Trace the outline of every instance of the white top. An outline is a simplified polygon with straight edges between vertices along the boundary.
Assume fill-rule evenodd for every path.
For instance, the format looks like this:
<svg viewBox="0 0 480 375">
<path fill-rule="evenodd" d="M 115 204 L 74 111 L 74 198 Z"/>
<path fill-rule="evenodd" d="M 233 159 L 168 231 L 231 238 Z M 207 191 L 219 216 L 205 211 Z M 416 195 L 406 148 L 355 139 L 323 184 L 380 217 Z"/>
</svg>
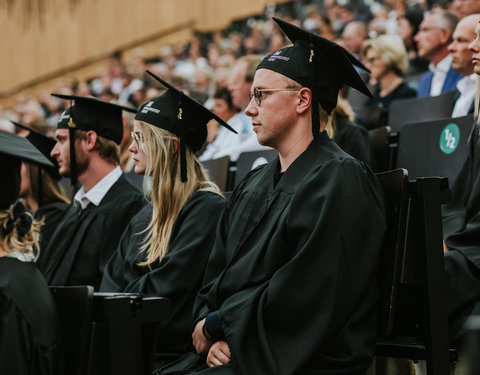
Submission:
<svg viewBox="0 0 480 375">
<path fill-rule="evenodd" d="M 83 185 L 75 195 L 74 199 L 75 203 L 80 205 L 83 211 L 90 203 L 98 206 L 104 197 L 113 185 L 119 179 L 122 174 L 121 167 L 117 166 L 93 187 L 87 192 L 85 192 Z"/>
<path fill-rule="evenodd" d="M 238 132 L 238 135 L 221 126 L 217 136 L 213 142 L 209 144 L 205 150 L 199 158 L 200 161 L 204 161 L 208 160 L 217 159 L 224 156 L 230 156 L 230 161 L 236 161 L 242 152 L 263 150 L 268 148 L 259 144 L 257 140 L 256 134 L 253 130 L 251 118 L 241 111 L 228 120 L 227 123 Z"/>
<path fill-rule="evenodd" d="M 457 89 L 460 93 L 460 95 L 456 102 L 452 113 L 452 117 L 457 117 L 466 116 L 473 102 L 476 90 L 476 74 L 475 73 L 464 77 L 459 81 L 457 83 Z"/>
<path fill-rule="evenodd" d="M 441 94 L 442 88 L 449 70 L 451 66 L 452 60 L 451 55 L 448 55 L 436 65 L 430 62 L 429 69 L 433 72 L 433 76 L 431 84 L 430 96 L 436 96 Z"/>
</svg>

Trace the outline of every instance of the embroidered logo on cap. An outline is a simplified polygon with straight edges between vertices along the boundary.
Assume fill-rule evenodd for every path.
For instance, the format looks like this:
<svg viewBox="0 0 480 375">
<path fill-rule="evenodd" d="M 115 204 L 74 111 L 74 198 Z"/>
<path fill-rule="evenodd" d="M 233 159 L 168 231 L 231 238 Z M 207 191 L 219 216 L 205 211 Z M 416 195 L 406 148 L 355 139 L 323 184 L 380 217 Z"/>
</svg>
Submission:
<svg viewBox="0 0 480 375">
<path fill-rule="evenodd" d="M 61 116 L 60 115 L 59 121 L 65 120 L 69 120 L 70 119 L 70 115 L 66 113 L 68 112 L 64 111 Z"/>
<path fill-rule="evenodd" d="M 291 59 L 288 57 L 283 56 L 279 55 L 283 52 L 283 50 L 279 50 L 275 52 L 268 58 L 268 61 L 272 62 L 278 60 L 288 61 Z"/>
<path fill-rule="evenodd" d="M 160 113 L 160 109 L 152 108 L 151 106 L 154 102 L 155 101 L 150 101 L 142 108 L 141 112 L 144 113 L 153 112 L 157 114 Z"/>
</svg>

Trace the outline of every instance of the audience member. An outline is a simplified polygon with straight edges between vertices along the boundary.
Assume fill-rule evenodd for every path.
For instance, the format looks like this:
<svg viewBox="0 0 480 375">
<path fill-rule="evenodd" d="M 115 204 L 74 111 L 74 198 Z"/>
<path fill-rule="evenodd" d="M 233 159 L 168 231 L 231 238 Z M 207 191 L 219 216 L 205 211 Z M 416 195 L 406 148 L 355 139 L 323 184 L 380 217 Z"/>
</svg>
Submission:
<svg viewBox="0 0 480 375">
<path fill-rule="evenodd" d="M 358 59 L 360 59 L 362 48 L 363 43 L 368 39 L 368 31 L 367 26 L 364 22 L 358 21 L 354 21 L 347 24 L 342 34 L 343 47 L 354 56 Z"/>
<path fill-rule="evenodd" d="M 451 57 L 448 51 L 448 46 L 452 40 L 452 35 L 458 19 L 453 14 L 443 10 L 436 9 L 426 13 L 418 31 L 414 38 L 417 43 L 418 51 L 419 56 L 426 58 L 430 61 L 429 71 L 421 77 L 417 94 L 418 97 L 435 96 L 455 89 L 457 83 L 463 76 L 452 69 L 451 62 Z"/>
<path fill-rule="evenodd" d="M 478 238 L 480 238 L 480 211 L 478 203 L 480 199 L 480 127 L 478 117 L 473 127 L 469 143 L 469 154 L 463 166 L 452 187 L 452 195 L 448 204 L 444 206 L 443 215 L 443 228 L 445 255 L 445 267 L 447 283 L 447 296 L 449 311 L 450 341 L 458 345 L 466 332 L 466 322 L 470 316 L 480 314 L 480 248 Z M 480 26 L 478 22 L 475 28 L 475 37 L 469 48 L 473 54 L 474 73 L 480 76 Z"/>
<path fill-rule="evenodd" d="M 22 198 L 28 209 L 32 211 L 35 219 L 39 220 L 43 219 L 44 224 L 42 225 L 39 246 L 40 250 L 44 250 L 58 224 L 63 220 L 63 216 L 68 206 L 69 201 L 62 195 L 58 181 L 60 177 L 56 160 L 50 156 L 51 151 L 55 145 L 55 139 L 46 136 L 19 123 L 15 123 L 15 125 L 27 131 L 26 137 L 53 165 L 53 167 L 38 167 L 26 162 L 22 162 L 21 171 L 21 181 L 19 197 Z"/>
<path fill-rule="evenodd" d="M 192 337 L 197 353 L 191 352 L 176 362 L 160 370 L 161 374 L 184 374 L 199 371 L 203 374 L 298 374 L 335 372 L 349 374 L 364 372 L 371 362 L 376 331 L 376 274 L 385 225 L 384 207 L 381 188 L 369 168 L 342 151 L 324 132 L 328 116 L 335 107 L 339 90 L 346 83 L 365 93 L 369 92 L 351 64 L 355 59 L 330 41 L 310 34 L 290 24 L 277 20 L 294 45 L 280 50 L 264 58 L 258 67 L 252 86 L 252 100 L 245 111 L 251 117 L 259 143 L 278 149 L 279 157 L 251 172 L 235 191 L 217 229 L 217 235 L 204 279 L 205 284 L 197 297 L 194 313 L 195 327 Z M 309 41 L 314 42 L 313 67 L 309 62 Z M 370 220 L 363 220 L 366 210 Z M 309 74 L 314 69 L 316 79 Z"/>
<path fill-rule="evenodd" d="M 452 60 L 452 68 L 458 73 L 464 76 L 461 80 L 457 82 L 457 92 L 452 110 L 452 117 L 457 117 L 464 116 L 474 111 L 474 100 L 476 89 L 476 75 L 474 72 L 474 66 L 472 62 L 472 53 L 468 47 L 475 35 L 475 28 L 480 20 L 480 14 L 474 14 L 463 18 L 458 23 L 453 34 L 453 41 L 448 47 Z"/>
<path fill-rule="evenodd" d="M 62 114 L 56 132 L 57 142 L 50 155 L 57 160 L 60 174 L 75 180 L 77 175 L 82 186 L 75 195 L 74 200 L 66 212 L 63 220 L 53 234 L 45 250 L 39 259 L 38 266 L 44 275 L 49 285 L 93 285 L 97 291 L 100 284 L 105 264 L 117 246 L 120 236 L 130 220 L 144 204 L 142 195 L 127 179 L 120 169 L 118 145 L 122 138 L 123 129 L 122 120 L 122 111 L 128 108 L 90 98 L 56 95 L 64 99 L 75 101 L 75 104 Z"/>
<path fill-rule="evenodd" d="M 458 19 L 462 19 L 466 16 L 471 15 L 476 13 L 480 13 L 480 1 L 478 0 L 453 0 L 452 2 L 451 9 L 452 13 L 456 15 Z"/>
<path fill-rule="evenodd" d="M 15 205 L 20 187 L 20 174 L 21 160 L 39 165 L 52 167 L 51 163 L 25 139 L 13 134 L 0 131 L 0 173 L 2 180 L 0 187 L 0 373 L 20 375 L 64 375 L 63 342 L 60 321 L 52 295 L 44 279 L 36 267 L 34 262 L 38 252 L 41 222 L 34 219 L 19 200 Z"/>
<path fill-rule="evenodd" d="M 223 210 L 225 201 L 216 185 L 209 180 L 203 168 L 194 155 L 203 144 L 207 136 L 206 123 L 213 118 L 224 126 L 229 126 L 208 110 L 170 86 L 164 94 L 141 106 L 137 114 L 130 149 L 134 155 L 136 173 L 152 177 L 151 203 L 143 208 L 131 221 L 119 242 L 119 246 L 106 266 L 100 290 L 107 292 L 138 292 L 147 297 L 162 296 L 170 299 L 174 307 L 173 312 L 168 320 L 160 323 L 159 342 L 156 351 L 156 365 L 161 366 L 174 360 L 184 353 L 190 339 L 193 301 L 201 285 L 205 266 L 213 244 L 218 219 Z M 182 114 L 182 120 L 176 119 L 180 109 Z M 183 106 L 177 107 L 181 98 Z M 182 126 L 186 134 L 182 136 Z"/>
<path fill-rule="evenodd" d="M 402 77 L 408 66 L 408 62 L 406 50 L 400 38 L 396 36 L 384 35 L 373 39 L 366 41 L 363 48 L 363 54 L 365 62 L 365 66 L 369 69 L 371 78 L 377 83 L 374 90 L 372 98 L 366 101 L 365 107 L 376 107 L 380 110 L 374 112 L 369 109 L 366 113 L 375 113 L 375 116 L 360 116 L 359 123 L 369 128 L 373 128 L 387 125 L 389 107 L 394 100 L 416 96 L 416 91 L 407 85 Z"/>
</svg>

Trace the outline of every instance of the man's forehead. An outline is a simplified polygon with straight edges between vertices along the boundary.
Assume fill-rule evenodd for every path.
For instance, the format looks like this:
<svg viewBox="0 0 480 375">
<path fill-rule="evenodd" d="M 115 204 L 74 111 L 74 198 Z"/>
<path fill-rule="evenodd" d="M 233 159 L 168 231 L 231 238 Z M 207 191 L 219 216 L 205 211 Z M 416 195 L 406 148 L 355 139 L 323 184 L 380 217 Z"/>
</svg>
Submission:
<svg viewBox="0 0 480 375">
<path fill-rule="evenodd" d="M 269 87 L 273 85 L 282 83 L 287 77 L 277 72 L 267 69 L 258 69 L 255 74 L 254 79 L 252 86 L 253 88 L 262 87 Z"/>
</svg>

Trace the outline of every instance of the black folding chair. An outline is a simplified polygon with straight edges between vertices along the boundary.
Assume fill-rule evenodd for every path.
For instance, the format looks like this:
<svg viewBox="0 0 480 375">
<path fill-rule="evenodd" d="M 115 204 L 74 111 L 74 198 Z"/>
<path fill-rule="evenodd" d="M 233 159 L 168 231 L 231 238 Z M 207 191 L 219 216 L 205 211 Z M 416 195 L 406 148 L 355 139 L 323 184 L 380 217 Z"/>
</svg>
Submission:
<svg viewBox="0 0 480 375">
<path fill-rule="evenodd" d="M 152 373 L 153 357 L 156 346 L 159 322 L 166 320 L 171 315 L 172 306 L 168 299 L 160 297 L 142 298 L 139 294 L 95 293 L 94 297 L 93 338 L 90 353 L 92 359 L 89 374 L 95 374 L 128 375 L 132 374 L 145 375 Z"/>
<path fill-rule="evenodd" d="M 390 126 L 392 132 L 399 132 L 405 124 L 413 122 L 430 121 L 450 117 L 453 107 L 453 103 L 455 91 L 451 91 L 437 96 L 420 98 L 413 98 L 399 99 L 392 102 L 389 108 L 388 119 L 388 126 Z"/>
<path fill-rule="evenodd" d="M 447 310 L 445 296 L 445 278 L 443 260 L 441 204 L 447 200 L 449 195 L 447 179 L 438 177 L 420 178 L 414 181 L 407 181 L 407 173 L 403 170 L 395 170 L 377 175 L 384 189 L 387 203 L 387 221 L 388 227 L 379 271 L 378 336 L 376 348 L 376 354 L 381 356 L 427 360 L 427 375 L 450 375 L 450 367 L 456 360 L 457 352 L 449 349 Z"/>
<path fill-rule="evenodd" d="M 236 167 L 234 181 L 234 186 L 232 186 L 232 190 L 237 186 L 250 171 L 260 165 L 265 164 L 274 159 L 278 155 L 278 151 L 271 149 L 267 149 L 269 150 L 264 150 L 247 152 L 241 153 L 238 158 L 236 163 Z"/>
<path fill-rule="evenodd" d="M 396 163 L 396 168 L 407 168 L 410 178 L 430 176 L 440 176 L 447 177 L 452 185 L 464 162 L 468 154 L 468 140 L 473 122 L 473 114 L 468 116 L 456 118 L 449 118 L 426 122 L 409 124 L 404 126 L 399 135 Z"/>
<path fill-rule="evenodd" d="M 203 161 L 201 163 L 206 170 L 207 170 L 209 175 L 213 181 L 217 184 L 221 191 L 227 190 L 227 184 L 229 169 L 230 160 L 229 156 L 225 156 L 220 158 Z"/>
<path fill-rule="evenodd" d="M 89 358 L 89 351 L 91 336 L 91 332 L 94 290 L 92 286 L 52 286 L 50 288 L 58 310 L 60 317 L 64 335 L 65 361 L 65 366 L 66 374 L 83 375 L 87 374 Z"/>
</svg>

